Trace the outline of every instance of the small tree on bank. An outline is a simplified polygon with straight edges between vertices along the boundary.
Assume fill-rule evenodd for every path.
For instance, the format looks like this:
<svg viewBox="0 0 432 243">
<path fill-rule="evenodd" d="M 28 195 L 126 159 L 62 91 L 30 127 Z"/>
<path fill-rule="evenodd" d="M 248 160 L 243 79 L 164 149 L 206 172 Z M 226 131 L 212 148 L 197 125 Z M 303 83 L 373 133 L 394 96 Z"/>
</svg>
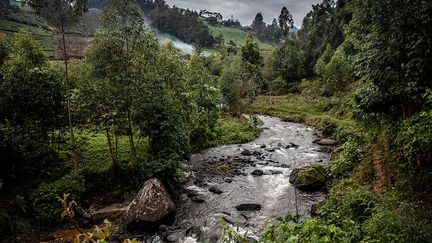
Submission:
<svg viewBox="0 0 432 243">
<path fill-rule="evenodd" d="M 66 95 L 68 115 L 69 128 L 72 150 L 72 158 L 75 170 L 79 165 L 79 160 L 77 150 L 77 146 L 74 132 L 73 111 L 71 97 L 71 87 L 72 85 L 69 80 L 68 59 L 66 35 L 67 29 L 77 23 L 82 14 L 87 11 L 87 0 L 26 0 L 27 3 L 34 9 L 38 15 L 46 19 L 48 23 L 55 27 L 57 33 L 60 37 L 62 54 L 62 58 L 64 62 L 64 83 Z"/>
</svg>

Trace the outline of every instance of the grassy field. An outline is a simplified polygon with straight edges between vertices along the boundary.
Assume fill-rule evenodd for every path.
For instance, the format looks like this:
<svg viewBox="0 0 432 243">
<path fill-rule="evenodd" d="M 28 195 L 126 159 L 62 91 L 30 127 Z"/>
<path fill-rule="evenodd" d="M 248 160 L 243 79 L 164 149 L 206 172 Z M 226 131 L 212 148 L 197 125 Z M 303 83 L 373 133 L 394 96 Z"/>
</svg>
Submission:
<svg viewBox="0 0 432 243">
<path fill-rule="evenodd" d="M 357 125 L 357 123 L 353 117 L 352 90 L 349 90 L 343 93 L 337 94 L 330 97 L 325 97 L 320 94 L 323 92 L 322 86 L 318 80 L 308 80 L 302 82 L 299 86 L 299 93 L 293 93 L 282 96 L 259 96 L 251 106 L 250 112 L 270 115 L 286 119 L 291 121 L 305 123 L 316 126 L 318 124 L 323 120 L 330 119 L 334 120 L 341 124 L 352 127 Z M 351 88 L 355 89 L 356 84 Z"/>
<path fill-rule="evenodd" d="M 238 45 L 236 46 L 241 46 L 245 44 L 247 38 L 250 33 L 244 30 L 242 30 L 237 28 L 233 28 L 218 26 L 209 26 L 210 31 L 213 36 L 217 36 L 221 34 L 223 35 L 226 43 L 230 41 L 232 41 Z M 271 45 L 265 42 L 258 40 L 257 41 L 258 45 L 261 50 L 267 50 L 271 49 Z"/>
</svg>

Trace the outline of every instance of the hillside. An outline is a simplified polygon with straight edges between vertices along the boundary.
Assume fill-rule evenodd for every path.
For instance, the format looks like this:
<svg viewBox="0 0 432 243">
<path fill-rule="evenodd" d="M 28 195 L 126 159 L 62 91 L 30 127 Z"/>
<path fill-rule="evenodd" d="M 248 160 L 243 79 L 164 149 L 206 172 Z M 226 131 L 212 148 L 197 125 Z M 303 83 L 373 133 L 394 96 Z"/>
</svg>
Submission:
<svg viewBox="0 0 432 243">
<path fill-rule="evenodd" d="M 42 47 L 46 55 L 50 58 L 59 58 L 59 50 L 54 37 L 53 28 L 48 25 L 44 20 L 37 16 L 27 7 L 23 7 L 16 2 L 13 2 L 14 7 L 0 20 L 0 32 L 6 33 L 7 36 L 11 36 L 14 33 L 22 29 L 26 29 L 31 33 L 33 37 Z M 82 16 L 79 23 L 68 31 L 68 41 L 70 45 L 69 54 L 72 57 L 81 57 L 84 49 L 88 46 L 92 36 L 95 33 L 96 29 L 99 25 L 99 18 L 101 11 L 97 9 L 89 9 L 89 11 Z"/>
<path fill-rule="evenodd" d="M 253 33 L 237 28 L 228 27 L 220 26 L 211 26 L 210 24 L 209 28 L 212 35 L 216 37 L 220 35 L 221 33 L 224 37 L 225 43 L 232 41 L 238 46 L 241 46 L 245 44 L 247 39 L 248 35 L 252 34 L 253 36 Z M 260 40 L 257 40 L 258 45 L 261 50 L 269 50 L 271 47 L 271 45 L 267 43 Z"/>
</svg>

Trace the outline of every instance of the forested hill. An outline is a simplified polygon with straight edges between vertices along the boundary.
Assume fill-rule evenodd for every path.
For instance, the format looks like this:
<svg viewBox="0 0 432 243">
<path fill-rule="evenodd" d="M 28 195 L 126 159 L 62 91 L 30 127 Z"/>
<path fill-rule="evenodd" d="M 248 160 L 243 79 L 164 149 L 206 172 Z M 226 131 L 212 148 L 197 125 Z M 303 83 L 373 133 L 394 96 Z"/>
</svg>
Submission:
<svg viewBox="0 0 432 243">
<path fill-rule="evenodd" d="M 212 47 L 216 42 L 215 38 L 212 36 L 206 23 L 199 18 L 199 13 L 192 11 L 175 7 L 176 6 L 171 7 L 163 1 L 157 0 L 156 1 L 150 0 L 138 0 L 135 2 L 139 5 L 151 22 L 151 25 L 163 33 L 167 33 L 174 36 L 187 43 L 193 44 L 202 47 Z M 92 7 L 102 9 L 110 4 L 111 0 L 91 0 L 88 7 Z"/>
</svg>

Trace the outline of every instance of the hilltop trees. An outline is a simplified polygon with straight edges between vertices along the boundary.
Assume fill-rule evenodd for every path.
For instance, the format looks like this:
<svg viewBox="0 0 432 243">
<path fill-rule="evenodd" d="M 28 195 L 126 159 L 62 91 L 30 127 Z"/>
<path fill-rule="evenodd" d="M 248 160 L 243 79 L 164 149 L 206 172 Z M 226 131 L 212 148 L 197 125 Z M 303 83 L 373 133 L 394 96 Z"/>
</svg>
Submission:
<svg viewBox="0 0 432 243">
<path fill-rule="evenodd" d="M 150 21 L 152 26 L 163 32 L 173 35 L 185 42 L 197 45 L 201 47 L 211 47 L 216 41 L 210 33 L 208 26 L 200 20 L 199 13 L 192 11 L 176 7 L 175 6 L 171 7 L 164 1 L 142 0 L 138 0 L 137 3 L 146 14 Z"/>
<path fill-rule="evenodd" d="M 262 14 L 261 12 L 257 14 L 251 26 L 253 31 L 256 33 L 257 37 L 262 38 L 263 38 L 265 37 L 265 33 L 266 25 L 264 21 L 264 19 Z"/>
<path fill-rule="evenodd" d="M 290 29 L 292 29 L 294 27 L 294 23 L 293 18 L 287 7 L 283 7 L 279 16 L 279 23 L 280 35 L 285 38 L 288 36 Z"/>
</svg>

